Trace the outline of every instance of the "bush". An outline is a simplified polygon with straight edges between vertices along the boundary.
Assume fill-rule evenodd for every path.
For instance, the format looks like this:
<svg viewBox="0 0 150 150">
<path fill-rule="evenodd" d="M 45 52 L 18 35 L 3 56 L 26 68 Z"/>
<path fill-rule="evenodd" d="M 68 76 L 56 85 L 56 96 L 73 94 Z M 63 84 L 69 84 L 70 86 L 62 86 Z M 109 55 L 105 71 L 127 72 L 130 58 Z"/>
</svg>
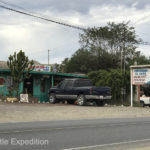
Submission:
<svg viewBox="0 0 150 150">
<path fill-rule="evenodd" d="M 88 76 L 92 81 L 94 85 L 99 86 L 109 86 L 111 88 L 112 96 L 112 100 L 118 102 L 116 103 L 120 103 L 122 98 L 121 92 L 121 88 L 123 88 L 123 86 L 126 90 L 126 94 L 129 94 L 130 90 L 130 72 L 128 71 L 125 72 L 125 76 L 124 74 L 123 76 L 120 70 L 120 69 L 109 69 L 111 70 L 106 71 L 108 70 L 104 70 L 94 71 L 89 73 Z"/>
</svg>

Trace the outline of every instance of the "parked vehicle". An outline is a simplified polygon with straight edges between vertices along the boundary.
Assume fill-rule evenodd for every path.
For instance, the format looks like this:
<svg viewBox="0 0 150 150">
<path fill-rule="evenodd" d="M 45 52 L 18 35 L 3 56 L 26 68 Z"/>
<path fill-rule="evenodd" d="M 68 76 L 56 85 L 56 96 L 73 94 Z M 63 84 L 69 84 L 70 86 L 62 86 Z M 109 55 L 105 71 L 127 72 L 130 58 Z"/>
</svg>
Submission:
<svg viewBox="0 0 150 150">
<path fill-rule="evenodd" d="M 142 107 L 149 106 L 150 108 L 150 97 L 146 97 L 144 94 L 141 98 L 140 96 L 140 103 Z"/>
<path fill-rule="evenodd" d="M 86 79 L 66 79 L 61 82 L 55 87 L 54 88 L 50 88 L 49 93 L 49 102 L 54 104 L 55 103 L 60 101 L 67 100 L 68 103 L 72 104 L 76 101 L 78 105 L 82 106 L 86 104 L 86 102 L 90 101 L 92 102 L 96 102 L 97 105 L 99 105 L 103 106 L 105 101 L 106 100 L 110 100 L 112 96 L 111 95 L 111 91 L 109 87 L 97 87 L 93 86 L 90 80 Z"/>
</svg>

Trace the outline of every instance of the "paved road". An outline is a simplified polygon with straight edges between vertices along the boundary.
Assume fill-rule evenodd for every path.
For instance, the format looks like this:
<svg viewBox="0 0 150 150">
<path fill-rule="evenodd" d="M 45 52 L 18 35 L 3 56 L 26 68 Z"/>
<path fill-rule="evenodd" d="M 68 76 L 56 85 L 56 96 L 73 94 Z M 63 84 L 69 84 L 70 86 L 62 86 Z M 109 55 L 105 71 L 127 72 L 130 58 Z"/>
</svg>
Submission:
<svg viewBox="0 0 150 150">
<path fill-rule="evenodd" d="M 103 150 L 116 148 L 127 150 L 127 147 L 131 147 L 135 146 L 137 147 L 141 146 L 146 145 L 150 147 L 150 118 L 126 118 L 124 119 L 103 119 L 85 120 L 63 121 L 51 121 L 39 122 L 17 123 L 6 123 L 0 124 L 0 150 L 21 150 L 19 149 L 28 150 L 54 150 L 67 149 L 71 150 L 78 149 L 93 149 L 91 150 L 103 149 Z"/>
</svg>

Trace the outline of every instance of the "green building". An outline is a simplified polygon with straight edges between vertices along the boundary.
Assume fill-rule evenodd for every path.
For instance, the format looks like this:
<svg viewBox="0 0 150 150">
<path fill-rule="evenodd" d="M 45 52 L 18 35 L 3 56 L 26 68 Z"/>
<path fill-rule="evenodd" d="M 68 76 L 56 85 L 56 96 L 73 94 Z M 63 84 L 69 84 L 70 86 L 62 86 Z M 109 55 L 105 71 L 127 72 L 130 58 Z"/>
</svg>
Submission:
<svg viewBox="0 0 150 150">
<path fill-rule="evenodd" d="M 49 72 L 41 71 L 32 71 L 30 72 L 31 76 L 29 79 L 25 79 L 19 86 L 19 93 L 26 93 L 30 94 L 34 97 L 38 98 L 40 100 L 38 101 L 44 102 L 48 101 L 48 92 L 49 88 L 54 86 L 58 84 L 61 81 L 66 78 L 87 78 L 87 76 L 85 75 L 74 74 L 62 73 Z M 9 95 L 9 89 L 12 85 L 12 78 L 10 74 L 10 70 L 8 69 L 1 69 L 0 67 L 0 95 L 6 96 Z"/>
</svg>

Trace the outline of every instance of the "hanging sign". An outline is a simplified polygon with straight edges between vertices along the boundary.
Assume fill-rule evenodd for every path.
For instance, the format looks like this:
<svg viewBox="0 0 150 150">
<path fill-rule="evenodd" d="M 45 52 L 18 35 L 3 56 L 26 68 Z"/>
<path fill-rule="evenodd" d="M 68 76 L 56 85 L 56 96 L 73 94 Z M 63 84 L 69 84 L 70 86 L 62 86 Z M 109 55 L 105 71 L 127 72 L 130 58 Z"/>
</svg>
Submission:
<svg viewBox="0 0 150 150">
<path fill-rule="evenodd" d="M 46 65 L 35 65 L 33 71 L 37 71 L 50 72 L 51 68 L 50 66 Z"/>
</svg>

